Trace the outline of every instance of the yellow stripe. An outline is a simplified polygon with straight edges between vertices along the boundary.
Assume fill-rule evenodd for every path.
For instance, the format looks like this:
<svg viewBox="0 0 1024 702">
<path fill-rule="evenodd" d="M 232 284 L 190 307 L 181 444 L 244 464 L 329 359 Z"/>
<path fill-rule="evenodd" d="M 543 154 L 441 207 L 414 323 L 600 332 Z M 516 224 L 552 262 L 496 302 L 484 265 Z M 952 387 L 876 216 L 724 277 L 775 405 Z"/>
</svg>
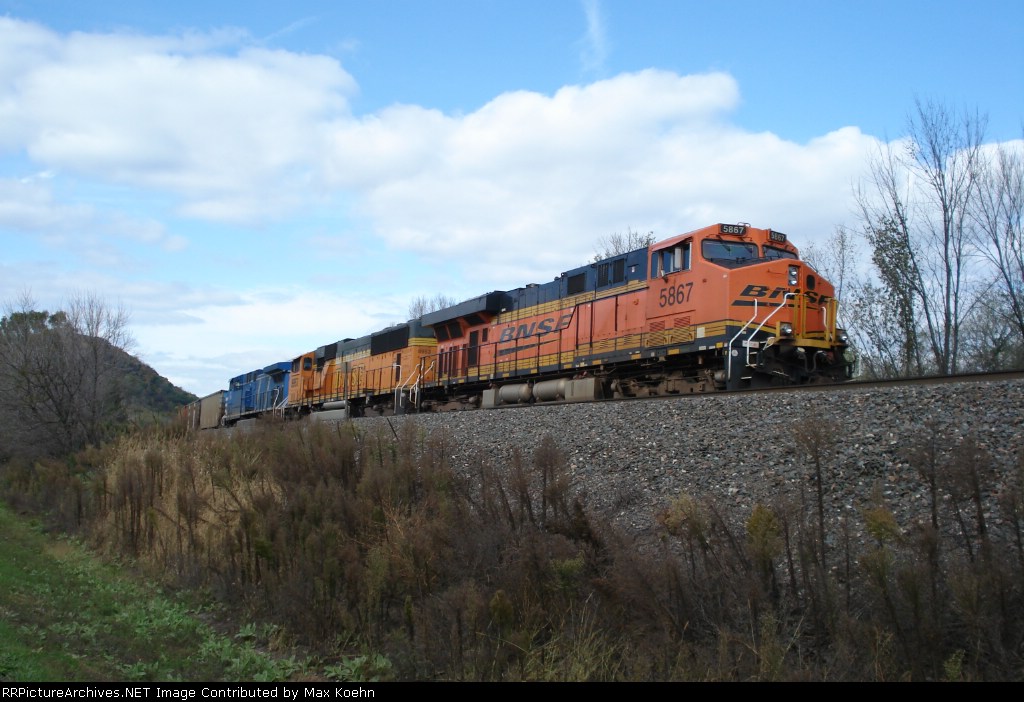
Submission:
<svg viewBox="0 0 1024 702">
<path fill-rule="evenodd" d="M 350 362 L 367 358 L 371 356 L 369 349 L 359 351 L 346 353 L 339 359 L 345 362 Z"/>
</svg>

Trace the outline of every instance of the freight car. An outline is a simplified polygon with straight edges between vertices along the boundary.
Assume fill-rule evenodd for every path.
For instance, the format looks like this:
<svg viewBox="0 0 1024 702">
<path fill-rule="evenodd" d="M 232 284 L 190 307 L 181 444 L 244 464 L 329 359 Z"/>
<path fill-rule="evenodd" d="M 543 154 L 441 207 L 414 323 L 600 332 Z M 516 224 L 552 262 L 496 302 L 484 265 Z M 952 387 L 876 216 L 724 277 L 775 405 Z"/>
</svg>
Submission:
<svg viewBox="0 0 1024 702">
<path fill-rule="evenodd" d="M 186 426 L 192 430 L 213 429 L 221 427 L 224 414 L 224 391 L 220 390 L 196 400 L 181 408 L 180 415 Z"/>
<path fill-rule="evenodd" d="M 506 291 L 493 291 L 360 338 L 345 338 L 294 358 L 233 379 L 224 395 L 224 423 L 276 411 L 287 416 L 326 412 L 349 416 L 492 407 L 513 404 L 723 391 L 770 386 L 844 381 L 853 376 L 855 359 L 845 331 L 838 326 L 838 306 L 833 285 L 806 263 L 784 233 L 743 224 L 716 224 L 561 273 L 553 281 Z"/>
</svg>

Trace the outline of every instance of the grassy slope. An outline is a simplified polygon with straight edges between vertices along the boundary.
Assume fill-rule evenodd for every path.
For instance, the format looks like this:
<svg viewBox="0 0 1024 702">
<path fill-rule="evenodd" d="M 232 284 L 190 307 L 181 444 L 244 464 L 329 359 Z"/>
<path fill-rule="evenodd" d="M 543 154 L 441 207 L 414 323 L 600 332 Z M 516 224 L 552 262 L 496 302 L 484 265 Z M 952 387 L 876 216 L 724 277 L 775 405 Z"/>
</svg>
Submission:
<svg viewBox="0 0 1024 702">
<path fill-rule="evenodd" d="M 28 522 L 12 514 L 5 505 L 0 508 L 0 681 L 234 681 L 283 680 L 304 674 L 307 665 L 291 660 L 273 659 L 252 647 L 255 632 L 244 630 L 233 638 L 220 635 L 196 612 L 112 567 L 99 563 L 79 544 L 46 536 Z"/>
</svg>

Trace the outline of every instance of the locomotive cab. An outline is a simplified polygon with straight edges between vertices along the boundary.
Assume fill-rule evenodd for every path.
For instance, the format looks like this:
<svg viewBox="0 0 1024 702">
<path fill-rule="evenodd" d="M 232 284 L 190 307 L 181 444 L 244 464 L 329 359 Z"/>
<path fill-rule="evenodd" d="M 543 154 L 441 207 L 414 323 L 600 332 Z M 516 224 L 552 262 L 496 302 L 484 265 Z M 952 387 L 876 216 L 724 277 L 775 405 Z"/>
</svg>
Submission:
<svg viewBox="0 0 1024 702">
<path fill-rule="evenodd" d="M 722 224 L 716 233 L 708 233 L 701 241 L 701 261 L 711 270 L 720 270 L 727 280 L 724 315 L 727 339 L 723 348 L 725 363 L 715 382 L 727 389 L 767 385 L 846 380 L 849 376 L 846 334 L 837 326 L 838 306 L 833 286 L 804 261 L 784 233 L 769 229 L 757 229 L 744 224 L 730 225 Z"/>
<path fill-rule="evenodd" d="M 719 224 L 662 241 L 650 247 L 650 281 L 646 301 L 647 316 L 645 342 L 648 355 L 660 359 L 668 368 L 702 391 L 704 382 L 710 380 L 716 389 L 739 389 L 744 387 L 848 379 L 850 372 L 846 334 L 837 327 L 838 306 L 832 286 L 799 258 L 799 252 L 782 232 L 739 224 Z"/>
<path fill-rule="evenodd" d="M 296 407 L 301 407 L 306 401 L 313 388 L 314 380 L 313 360 L 314 356 L 313 351 L 302 355 L 292 360 L 289 388 L 289 406 Z"/>
</svg>

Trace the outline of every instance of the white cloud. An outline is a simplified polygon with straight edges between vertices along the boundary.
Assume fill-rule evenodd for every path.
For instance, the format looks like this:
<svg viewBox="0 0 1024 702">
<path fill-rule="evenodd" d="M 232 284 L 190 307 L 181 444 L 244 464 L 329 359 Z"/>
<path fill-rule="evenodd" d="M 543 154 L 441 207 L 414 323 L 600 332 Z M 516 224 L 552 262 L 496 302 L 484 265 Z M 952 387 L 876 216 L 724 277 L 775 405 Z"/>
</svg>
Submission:
<svg viewBox="0 0 1024 702">
<path fill-rule="evenodd" d="M 751 134 L 732 127 L 727 118 L 739 101 L 739 88 L 730 76 L 718 73 L 690 76 L 650 70 L 579 86 L 569 86 L 550 96 L 525 91 L 501 95 L 474 113 L 453 118 L 414 108 L 387 111 L 365 121 L 338 126 L 331 156 L 339 173 L 347 163 L 361 164 L 380 152 L 384 166 L 377 170 L 354 167 L 348 184 L 360 192 L 361 211 L 389 245 L 431 260 L 453 261 L 474 284 L 513 286 L 541 279 L 587 260 L 598 238 L 631 228 L 667 236 L 716 221 L 746 221 L 823 236 L 847 216 L 850 185 L 874 140 L 853 128 L 841 129 L 804 145 L 785 141 L 769 133 Z"/>
<path fill-rule="evenodd" d="M 849 182 L 870 140 L 855 130 L 834 133 L 805 145 L 785 142 L 770 134 L 748 134 L 730 127 L 729 117 L 740 101 L 739 85 L 726 73 L 684 76 L 650 69 L 560 90 L 551 96 L 524 91 L 501 94 L 472 114 L 454 115 L 402 104 L 359 118 L 348 113 L 347 97 L 357 90 L 354 81 L 334 59 L 248 47 L 239 34 L 156 37 L 74 34 L 63 37 L 30 24 L 4 19 L 0 31 L 20 53 L 0 49 L 0 73 L 12 78 L 0 92 L 0 116 L 12 117 L 0 143 L 23 149 L 38 166 L 103 182 L 139 187 L 179 199 L 181 215 L 203 220 L 264 223 L 346 192 L 352 207 L 389 246 L 432 258 L 449 258 L 473 251 L 469 271 L 504 271 L 503 280 L 537 269 L 538 258 L 523 259 L 526 250 L 557 269 L 586 259 L 596 238 L 631 227 L 666 235 L 713 219 L 771 218 L 776 226 L 815 215 L 843 219 Z M 600 36 L 597 4 L 587 4 L 594 41 Z M 76 207 L 53 202 L 50 214 L 65 219 Z M 167 238 L 164 245 L 181 248 L 182 239 Z M 149 228 L 160 226 L 140 221 L 139 236 Z"/>
<path fill-rule="evenodd" d="M 260 288 L 221 300 L 206 298 L 195 289 L 177 303 L 177 317 L 168 321 L 153 316 L 134 326 L 142 357 L 151 364 L 158 363 L 161 372 L 173 382 L 200 394 L 206 394 L 224 386 L 229 377 L 280 361 L 287 361 L 301 354 L 343 338 L 361 336 L 399 321 L 392 314 L 401 307 L 396 299 L 370 293 L 339 294 L 300 288 Z"/>
<path fill-rule="evenodd" d="M 582 41 L 581 64 L 584 70 L 588 72 L 598 71 L 604 67 L 604 63 L 607 57 L 607 40 L 604 25 L 604 19 L 599 0 L 582 0 L 583 7 L 587 25 L 587 31 Z"/>
<path fill-rule="evenodd" d="M 51 249 L 69 252 L 102 267 L 115 267 L 127 264 L 125 255 L 120 249 L 122 244 L 135 242 L 170 252 L 186 249 L 189 241 L 179 235 L 169 235 L 162 223 L 150 218 L 137 218 L 115 209 L 102 209 L 91 204 L 63 202 L 52 192 L 52 177 L 33 177 L 15 180 L 0 178 L 0 233 L 8 232 L 4 237 L 37 237 Z"/>
<path fill-rule="evenodd" d="M 85 206 L 71 206 L 56 202 L 50 189 L 42 179 L 28 178 L 15 180 L 0 178 L 0 229 L 22 230 L 32 232 L 38 231 L 67 229 L 70 223 L 88 220 L 92 213 L 92 208 Z"/>
<path fill-rule="evenodd" d="M 188 211 L 212 218 L 252 220 L 297 203 L 309 185 L 310 172 L 320 148 L 314 126 L 348 112 L 346 97 L 355 90 L 355 83 L 333 58 L 246 47 L 238 48 L 217 43 L 240 39 L 237 35 L 165 37 L 73 34 L 63 37 L 24 22 L 0 18 L 0 75 L 8 75 L 0 94 L 0 145 L 24 151 L 38 164 L 87 177 L 170 192 L 186 200 Z"/>
</svg>

